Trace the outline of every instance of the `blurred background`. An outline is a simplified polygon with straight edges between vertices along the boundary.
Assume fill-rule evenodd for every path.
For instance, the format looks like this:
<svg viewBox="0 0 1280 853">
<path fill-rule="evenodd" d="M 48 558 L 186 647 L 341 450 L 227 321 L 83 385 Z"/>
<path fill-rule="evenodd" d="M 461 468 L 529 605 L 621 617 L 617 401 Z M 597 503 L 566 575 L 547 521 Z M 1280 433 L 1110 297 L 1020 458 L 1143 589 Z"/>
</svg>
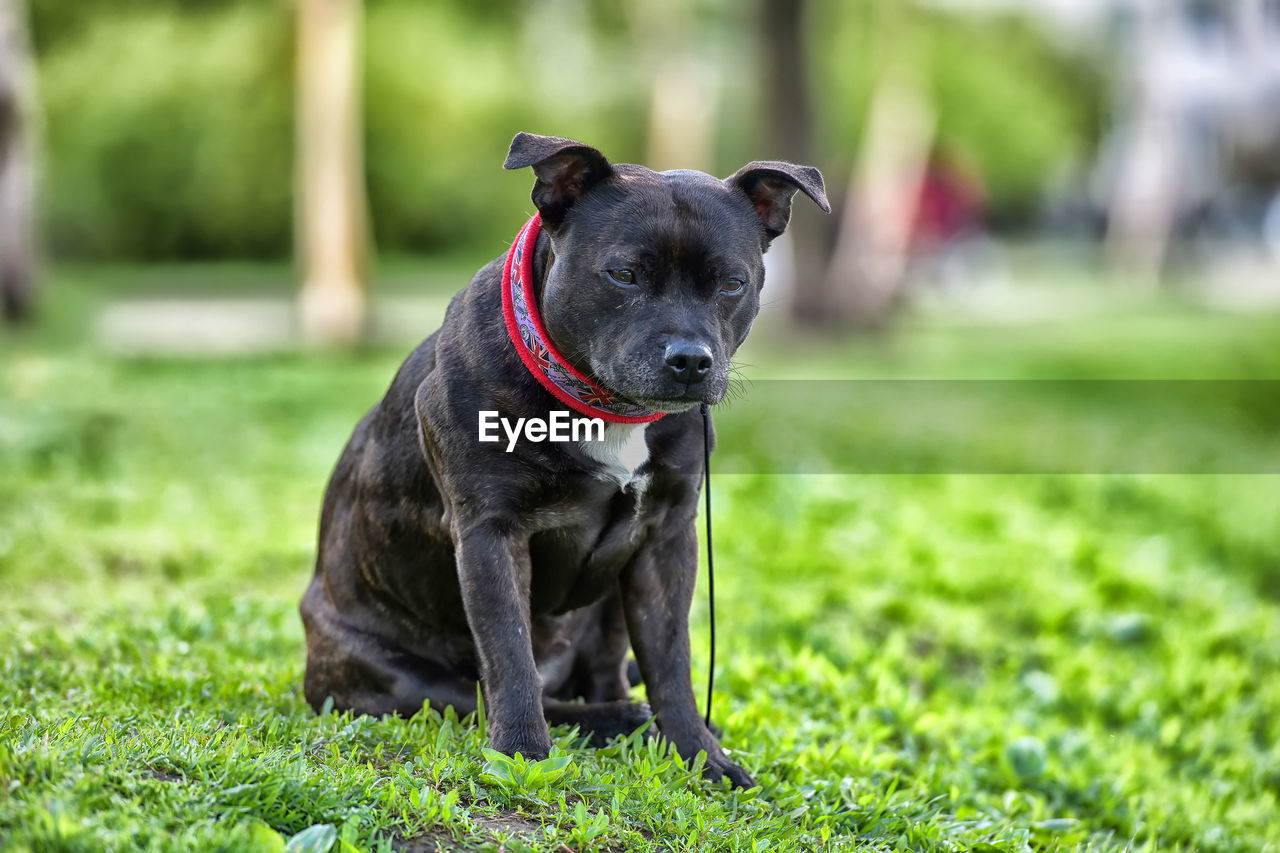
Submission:
<svg viewBox="0 0 1280 853">
<path fill-rule="evenodd" d="M 834 212 L 797 198 L 791 228 L 770 250 L 760 321 L 737 357 L 742 392 L 716 409 L 715 518 L 722 632 L 716 719 L 774 789 L 781 811 L 773 849 L 796 849 L 795 832 L 845 837 L 849 848 L 1258 851 L 1280 844 L 1280 140 L 1280 0 L 0 0 L 0 585 L 0 707 L 0 813 L 0 837 L 43 850 L 41 827 L 82 826 L 87 850 L 146 846 L 103 803 L 144 814 L 155 846 L 241 849 L 218 820 L 245 812 L 202 744 L 234 718 L 320 726 L 300 695 L 304 638 L 295 607 L 314 565 L 316 522 L 327 476 L 356 423 L 479 266 L 503 253 L 532 208 L 532 174 L 500 168 L 518 130 L 578 138 L 618 161 L 730 174 L 752 159 L 784 158 L 822 168 Z M 271 825 L 282 831 L 338 820 L 329 765 L 312 765 L 316 788 L 289 785 Z M 366 834 L 406 831 L 398 811 L 358 804 Z M 706 608 L 700 596 L 692 614 L 695 682 L 705 675 Z M 259 750 L 245 767 L 300 767 L 294 745 Z M 5 727 L 28 713 L 38 720 L 20 753 L 5 753 Z M 364 766 L 366 734 L 329 744 Z"/>
<path fill-rule="evenodd" d="M 433 329 L 445 302 L 479 264 L 500 252 L 527 211 L 530 179 L 499 168 L 508 142 L 518 129 L 567 136 L 598 146 L 615 161 L 729 173 L 750 159 L 781 158 L 821 166 L 835 207 L 829 218 L 799 203 L 790 235 L 770 253 L 769 322 L 826 333 L 885 328 L 913 310 L 964 311 L 1014 318 L 1062 311 L 1065 284 L 1073 306 L 1166 297 L 1252 310 L 1280 306 L 1280 0 L 697 0 L 564 0 L 471 2 L 158 0 L 0 0 L 0 252 L 7 318 L 75 314 L 82 333 L 120 349 L 277 348 L 300 338 L 341 344 L 366 337 L 408 342 Z"/>
</svg>

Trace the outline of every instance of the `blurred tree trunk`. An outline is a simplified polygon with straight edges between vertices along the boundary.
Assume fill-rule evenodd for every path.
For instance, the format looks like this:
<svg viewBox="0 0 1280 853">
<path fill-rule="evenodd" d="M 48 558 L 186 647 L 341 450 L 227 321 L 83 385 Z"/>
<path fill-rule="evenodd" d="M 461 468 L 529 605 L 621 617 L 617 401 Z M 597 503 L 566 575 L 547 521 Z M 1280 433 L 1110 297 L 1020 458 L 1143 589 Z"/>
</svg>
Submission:
<svg viewBox="0 0 1280 853">
<path fill-rule="evenodd" d="M 27 318 L 31 310 L 36 276 L 35 245 L 35 175 L 33 130 L 34 96 L 34 71 L 26 31 L 25 9 L 22 0 L 0 0 L 0 299 L 3 305 L 3 317 L 11 323 Z"/>
<path fill-rule="evenodd" d="M 846 325 L 874 329 L 888 323 L 901 301 L 910 256 L 912 232 L 937 120 L 919 82 L 907 69 L 890 69 L 875 88 L 858 162 L 846 194 L 837 244 L 827 271 L 827 287 L 833 316 Z"/>
<path fill-rule="evenodd" d="M 935 116 L 919 85 L 907 74 L 887 72 L 874 94 L 859 161 L 839 209 L 835 240 L 829 221 L 808 204 L 796 204 L 788 232 L 791 242 L 791 317 L 798 325 L 834 329 L 850 327 L 875 328 L 887 322 L 899 302 L 907 265 L 911 224 L 915 216 L 921 182 L 935 128 Z M 772 156 L 807 164 L 817 162 L 811 85 L 808 76 L 804 31 L 807 8 L 806 0 L 761 0 L 760 40 L 765 49 L 765 113 Z M 893 44 L 897 16 L 889 3 L 888 12 L 876 16 L 886 41 Z M 835 176 L 828 171 L 828 192 Z"/>
<path fill-rule="evenodd" d="M 807 0 L 763 0 L 759 17 L 759 40 L 764 49 L 764 120 L 768 153 L 766 157 L 804 164 L 813 164 L 817 161 L 814 140 L 814 120 L 807 66 L 804 31 L 807 8 Z M 793 321 L 805 325 L 826 324 L 831 318 L 825 271 L 829 249 L 823 222 L 815 211 L 806 209 L 807 205 L 795 204 L 788 229 L 791 269 L 786 277 L 790 284 L 790 309 Z"/>
<path fill-rule="evenodd" d="M 302 281 L 300 316 L 303 338 L 314 343 L 339 344 L 356 342 L 365 332 L 366 203 L 363 163 L 360 54 L 362 11 L 360 0 L 297 0 L 298 15 L 297 108 L 297 176 L 295 224 Z"/>
</svg>

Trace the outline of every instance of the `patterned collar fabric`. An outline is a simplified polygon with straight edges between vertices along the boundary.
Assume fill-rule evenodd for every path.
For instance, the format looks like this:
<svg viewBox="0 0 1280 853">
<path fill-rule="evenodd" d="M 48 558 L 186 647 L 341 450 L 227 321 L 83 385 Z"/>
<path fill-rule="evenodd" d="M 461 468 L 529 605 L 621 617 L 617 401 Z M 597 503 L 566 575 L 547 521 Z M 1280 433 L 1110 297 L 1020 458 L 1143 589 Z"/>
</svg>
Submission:
<svg viewBox="0 0 1280 853">
<path fill-rule="evenodd" d="M 533 270 L 534 248 L 541 229 L 540 215 L 535 214 L 524 226 L 507 254 L 502 278 L 502 296 L 503 312 L 510 339 L 521 359 L 534 377 L 553 395 L 579 413 L 613 423 L 648 423 L 660 419 L 665 413 L 649 409 L 616 393 L 607 390 L 578 371 L 565 360 L 552 344 L 540 317 L 533 287 Z"/>
</svg>

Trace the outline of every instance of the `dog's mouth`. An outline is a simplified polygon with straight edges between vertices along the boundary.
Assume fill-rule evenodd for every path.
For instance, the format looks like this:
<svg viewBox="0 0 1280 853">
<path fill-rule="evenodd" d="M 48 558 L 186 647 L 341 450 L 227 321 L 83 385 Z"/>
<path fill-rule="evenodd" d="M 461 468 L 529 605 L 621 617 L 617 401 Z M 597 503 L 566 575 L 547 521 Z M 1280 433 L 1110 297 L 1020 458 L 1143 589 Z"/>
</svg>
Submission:
<svg viewBox="0 0 1280 853">
<path fill-rule="evenodd" d="M 640 395 L 635 395 L 630 398 L 636 402 L 652 410 L 672 414 L 684 412 L 704 404 L 713 405 L 719 402 L 724 395 L 720 394 L 708 393 L 711 389 L 701 389 L 697 391 L 687 391 L 683 394 L 666 396 Z"/>
<path fill-rule="evenodd" d="M 648 409 L 669 414 L 675 414 L 687 411 L 696 407 L 705 401 L 696 399 L 680 398 L 675 399 L 663 398 L 637 397 L 636 401 Z"/>
<path fill-rule="evenodd" d="M 699 381 L 681 382 L 663 374 L 667 371 L 662 365 L 647 365 L 641 359 L 625 360 L 621 363 L 596 363 L 593 358 L 590 363 L 592 377 L 597 383 L 621 397 L 652 411 L 673 414 L 684 412 L 704 404 L 715 405 L 726 396 L 729 383 L 726 376 L 713 375 Z"/>
</svg>

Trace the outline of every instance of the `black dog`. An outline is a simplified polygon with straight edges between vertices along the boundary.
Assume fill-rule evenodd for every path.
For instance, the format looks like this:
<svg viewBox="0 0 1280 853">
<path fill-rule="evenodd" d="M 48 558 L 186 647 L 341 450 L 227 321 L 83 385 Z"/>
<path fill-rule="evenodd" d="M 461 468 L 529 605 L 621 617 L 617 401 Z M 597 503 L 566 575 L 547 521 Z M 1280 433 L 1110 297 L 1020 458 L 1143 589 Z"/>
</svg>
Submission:
<svg viewBox="0 0 1280 853">
<path fill-rule="evenodd" d="M 506 753 L 545 758 L 551 746 L 547 724 L 576 724 L 599 740 L 637 729 L 652 715 L 648 707 L 628 699 L 627 652 L 632 648 L 661 732 L 688 758 L 705 749 L 708 776 L 751 787 L 751 777 L 726 757 L 698 713 L 692 686 L 688 621 L 698 559 L 695 523 L 703 466 L 703 427 L 698 407 L 720 401 L 728 388 L 730 359 L 747 335 L 759 306 L 764 250 L 788 223 L 792 198 L 799 189 L 828 211 L 821 174 L 811 167 L 755 161 L 724 181 L 693 170 L 659 173 L 634 165 L 611 165 L 599 151 L 575 141 L 520 133 L 512 142 L 505 168 L 533 167 L 537 180 L 531 197 L 539 213 L 522 231 L 511 252 L 484 267 L 450 305 L 443 326 L 410 354 L 381 402 L 361 421 L 332 474 L 322 512 L 316 573 L 300 607 L 309 645 L 304 691 L 310 703 L 374 714 L 413 714 L 424 705 L 474 710 L 477 679 L 483 687 L 492 745 Z M 555 411 L 567 409 L 606 420 L 592 440 L 555 441 Z"/>
</svg>

